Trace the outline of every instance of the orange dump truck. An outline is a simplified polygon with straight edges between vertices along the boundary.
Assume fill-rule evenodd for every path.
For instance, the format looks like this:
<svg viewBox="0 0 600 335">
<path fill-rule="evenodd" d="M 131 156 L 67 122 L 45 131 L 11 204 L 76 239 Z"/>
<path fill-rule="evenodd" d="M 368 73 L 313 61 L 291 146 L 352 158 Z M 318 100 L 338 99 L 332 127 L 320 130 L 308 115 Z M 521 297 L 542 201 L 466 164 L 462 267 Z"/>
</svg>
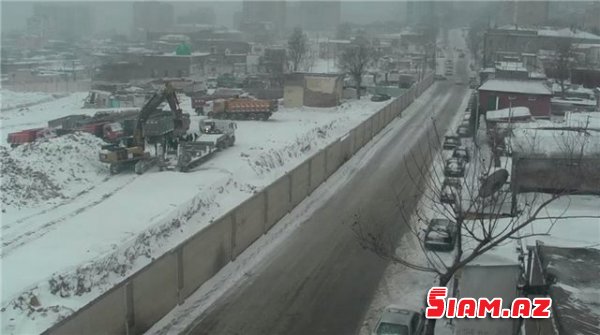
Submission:
<svg viewBox="0 0 600 335">
<path fill-rule="evenodd" d="M 220 99 L 213 101 L 212 111 L 208 113 L 208 116 L 213 118 L 220 119 L 243 120 L 261 120 L 266 121 L 271 116 L 273 112 L 277 111 L 278 105 L 277 100 L 264 100 L 239 98 L 237 99 L 230 99 L 226 100 Z"/>
</svg>

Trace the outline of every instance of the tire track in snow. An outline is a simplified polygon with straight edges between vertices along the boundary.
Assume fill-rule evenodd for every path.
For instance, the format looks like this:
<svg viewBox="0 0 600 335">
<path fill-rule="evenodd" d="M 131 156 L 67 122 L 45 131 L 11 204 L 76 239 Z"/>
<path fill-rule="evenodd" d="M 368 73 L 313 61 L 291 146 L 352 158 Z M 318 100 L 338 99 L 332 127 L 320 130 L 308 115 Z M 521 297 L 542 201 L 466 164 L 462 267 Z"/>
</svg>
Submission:
<svg viewBox="0 0 600 335">
<path fill-rule="evenodd" d="M 30 242 L 43 236 L 54 229 L 56 225 L 80 214 L 96 206 L 136 180 L 138 176 L 136 175 L 107 193 L 102 194 L 98 200 L 97 196 L 93 201 L 84 203 L 86 204 L 73 210 L 67 214 L 63 215 L 40 226 L 34 225 L 25 231 L 21 231 L 13 237 L 7 236 L 3 232 L 2 241 L 2 249 L 0 252 L 0 258 L 6 256 L 16 249 Z M 84 194 L 88 194 L 92 190 L 98 188 L 95 186 L 81 192 L 71 199 L 53 207 L 17 221 L 16 223 L 22 223 L 32 218 L 45 214 L 63 206 L 72 203 L 72 200 Z M 5 227 L 10 228 L 11 226 Z"/>
</svg>

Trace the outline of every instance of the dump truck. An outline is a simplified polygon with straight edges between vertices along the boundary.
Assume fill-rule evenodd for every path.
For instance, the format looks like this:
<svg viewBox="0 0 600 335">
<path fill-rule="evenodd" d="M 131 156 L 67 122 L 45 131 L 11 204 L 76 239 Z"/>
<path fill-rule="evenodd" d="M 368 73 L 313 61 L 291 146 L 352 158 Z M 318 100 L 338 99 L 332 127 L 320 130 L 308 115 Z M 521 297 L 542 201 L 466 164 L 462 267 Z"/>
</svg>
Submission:
<svg viewBox="0 0 600 335">
<path fill-rule="evenodd" d="M 200 136 L 192 141 L 184 141 L 179 143 L 177 154 L 177 162 L 176 169 L 182 172 L 185 172 L 207 160 L 216 152 L 224 149 L 233 146 L 235 142 L 235 130 L 237 126 L 235 122 L 222 120 L 204 119 L 199 122 Z"/>
<path fill-rule="evenodd" d="M 191 100 L 192 108 L 194 108 L 197 115 L 203 115 L 206 108 L 209 107 L 209 102 L 219 99 L 227 99 L 238 98 L 244 95 L 244 91 L 240 89 L 226 88 L 218 88 L 212 94 L 206 95 L 208 94 L 192 95 Z"/>
<path fill-rule="evenodd" d="M 213 100 L 212 110 L 207 113 L 207 117 L 218 119 L 245 120 L 261 120 L 265 121 L 269 119 L 272 114 L 278 109 L 278 105 L 277 100 L 264 100 L 245 98 L 223 100 L 223 99 Z"/>
<path fill-rule="evenodd" d="M 16 132 L 9 133 L 7 137 L 7 142 L 12 146 L 10 147 L 15 147 L 22 144 L 34 142 L 36 140 L 40 138 L 47 137 L 51 132 L 51 130 L 47 128 L 31 128 L 33 129 L 28 129 Z"/>
<path fill-rule="evenodd" d="M 107 142 L 117 142 L 121 140 L 125 135 L 124 130 L 120 122 L 99 122 L 97 123 L 90 123 L 83 125 L 75 130 L 89 133 L 101 138 Z"/>
<path fill-rule="evenodd" d="M 59 134 L 68 132 L 78 128 L 82 125 L 89 122 L 92 118 L 90 116 L 81 114 L 77 114 L 75 115 L 70 115 L 48 121 L 48 127 L 54 130 Z"/>
</svg>

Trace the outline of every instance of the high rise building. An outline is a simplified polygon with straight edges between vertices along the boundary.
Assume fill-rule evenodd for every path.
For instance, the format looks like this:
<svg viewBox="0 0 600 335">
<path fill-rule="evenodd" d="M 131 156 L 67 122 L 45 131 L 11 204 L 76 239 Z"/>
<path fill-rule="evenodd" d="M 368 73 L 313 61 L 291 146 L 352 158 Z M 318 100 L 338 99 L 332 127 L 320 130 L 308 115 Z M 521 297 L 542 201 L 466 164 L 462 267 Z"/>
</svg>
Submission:
<svg viewBox="0 0 600 335">
<path fill-rule="evenodd" d="M 154 2 L 156 1 L 149 2 L 143 1 L 145 2 L 133 2 L 133 28 L 135 33 L 141 31 L 148 32 L 165 31 L 172 27 L 174 23 L 174 9 L 172 4 L 168 3 Z"/>
<path fill-rule="evenodd" d="M 62 3 L 35 3 L 33 7 L 33 15 L 27 19 L 27 29 L 29 33 L 45 38 L 52 39 L 78 39 L 92 34 L 92 17 L 89 4 L 84 4 L 70 3 L 66 4 Z"/>
<path fill-rule="evenodd" d="M 515 24 L 519 26 L 542 26 L 548 23 L 549 6 L 549 1 L 515 1 Z"/>
<path fill-rule="evenodd" d="M 264 1 L 244 0 L 242 11 L 241 26 L 248 25 L 253 25 L 258 23 L 269 22 L 278 30 L 282 30 L 285 28 L 286 16 L 286 4 L 284 0 L 270 1 Z"/>
<path fill-rule="evenodd" d="M 194 24 L 215 25 L 216 21 L 216 16 L 213 8 L 209 7 L 199 7 L 189 11 L 184 15 L 178 16 L 177 21 L 178 24 Z"/>
<path fill-rule="evenodd" d="M 499 7 L 496 13 L 496 26 L 511 25 L 515 25 L 519 27 L 533 27 L 546 25 L 548 22 L 550 10 L 549 1 L 530 1 L 512 0 L 498 3 Z"/>
<path fill-rule="evenodd" d="M 435 10 L 435 3 L 432 1 L 408 1 L 406 5 L 406 20 L 407 24 L 413 26 L 425 24 L 430 22 L 434 19 L 436 15 Z"/>
<path fill-rule="evenodd" d="M 300 2 L 300 9 L 301 25 L 304 30 L 315 31 L 334 31 L 340 23 L 341 19 L 341 1 L 337 0 L 338 1 L 304 1 Z"/>
</svg>

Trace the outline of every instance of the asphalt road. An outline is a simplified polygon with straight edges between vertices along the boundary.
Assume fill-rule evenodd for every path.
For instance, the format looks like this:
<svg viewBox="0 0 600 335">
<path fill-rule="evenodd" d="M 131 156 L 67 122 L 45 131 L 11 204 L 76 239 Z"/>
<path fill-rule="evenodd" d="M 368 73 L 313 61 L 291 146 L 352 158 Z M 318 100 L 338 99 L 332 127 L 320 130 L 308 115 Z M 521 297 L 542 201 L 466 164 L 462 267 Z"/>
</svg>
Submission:
<svg viewBox="0 0 600 335">
<path fill-rule="evenodd" d="M 332 198 L 327 201 L 283 243 L 273 256 L 259 264 L 252 275 L 231 290 L 188 327 L 188 334 L 241 334 L 248 335 L 283 334 L 287 335 L 328 334 L 355 334 L 359 331 L 363 316 L 382 277 L 387 264 L 369 251 L 363 250 L 350 226 L 356 214 L 360 215 L 360 224 L 370 229 L 394 230 L 393 237 L 404 228 L 399 213 L 398 201 L 404 201 L 404 209 L 414 207 L 421 188 L 414 182 L 414 175 L 428 157 L 420 152 L 428 150 L 428 139 L 434 139 L 435 134 L 426 130 L 432 128 L 431 118 L 435 118 L 439 132 L 444 132 L 451 122 L 468 90 L 467 86 L 454 84 L 456 78 L 467 81 L 464 59 L 458 59 L 455 77 L 437 84 L 431 100 L 426 102 L 420 110 L 408 117 L 404 126 L 394 129 L 393 139 L 379 149 L 372 159 Z M 414 154 L 407 158 L 409 151 Z"/>
</svg>

